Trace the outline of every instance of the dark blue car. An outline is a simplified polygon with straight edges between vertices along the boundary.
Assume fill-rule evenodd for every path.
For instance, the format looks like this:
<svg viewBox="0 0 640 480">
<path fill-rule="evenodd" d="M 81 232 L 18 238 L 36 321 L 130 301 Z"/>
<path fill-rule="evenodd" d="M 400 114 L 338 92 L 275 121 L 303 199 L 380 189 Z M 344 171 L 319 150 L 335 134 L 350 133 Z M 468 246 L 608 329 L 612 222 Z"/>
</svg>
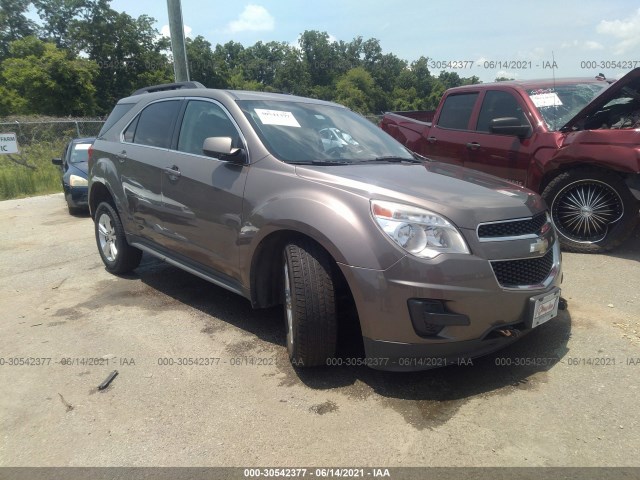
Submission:
<svg viewBox="0 0 640 480">
<path fill-rule="evenodd" d="M 82 213 L 88 211 L 87 192 L 88 178 L 87 167 L 89 147 L 93 144 L 95 137 L 74 139 L 69 142 L 65 148 L 62 158 L 56 158 L 52 159 L 52 163 L 61 167 L 62 175 L 62 184 L 69 211 L 69 213 L 74 214 Z"/>
</svg>

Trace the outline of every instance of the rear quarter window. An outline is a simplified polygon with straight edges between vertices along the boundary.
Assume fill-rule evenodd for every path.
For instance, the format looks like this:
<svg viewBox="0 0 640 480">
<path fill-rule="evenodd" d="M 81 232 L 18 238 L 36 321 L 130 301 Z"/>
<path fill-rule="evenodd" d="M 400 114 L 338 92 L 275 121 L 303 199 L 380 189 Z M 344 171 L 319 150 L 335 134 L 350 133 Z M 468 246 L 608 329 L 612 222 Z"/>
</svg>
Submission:
<svg viewBox="0 0 640 480">
<path fill-rule="evenodd" d="M 121 104 L 116 105 L 104 124 L 99 133 L 99 137 L 103 135 L 116 123 L 136 104 L 133 103 L 125 103 Z"/>
</svg>

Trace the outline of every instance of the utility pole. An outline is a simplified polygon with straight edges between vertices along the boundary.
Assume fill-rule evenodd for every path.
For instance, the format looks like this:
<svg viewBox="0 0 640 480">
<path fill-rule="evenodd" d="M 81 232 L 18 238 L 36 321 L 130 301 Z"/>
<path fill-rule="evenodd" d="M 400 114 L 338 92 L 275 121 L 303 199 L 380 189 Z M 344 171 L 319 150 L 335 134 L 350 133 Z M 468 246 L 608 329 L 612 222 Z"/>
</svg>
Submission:
<svg viewBox="0 0 640 480">
<path fill-rule="evenodd" d="M 181 0 L 167 0 L 169 23 L 172 51 L 174 62 L 174 74 L 176 82 L 189 81 L 189 75 L 186 50 L 181 4 Z"/>
</svg>

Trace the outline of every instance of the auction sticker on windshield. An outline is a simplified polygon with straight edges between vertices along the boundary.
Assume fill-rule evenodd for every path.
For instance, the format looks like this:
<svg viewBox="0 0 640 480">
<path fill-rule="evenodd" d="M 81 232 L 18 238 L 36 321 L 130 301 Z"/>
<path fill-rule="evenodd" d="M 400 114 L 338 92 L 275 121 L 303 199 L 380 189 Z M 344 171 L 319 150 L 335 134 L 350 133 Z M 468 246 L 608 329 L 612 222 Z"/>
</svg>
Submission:
<svg viewBox="0 0 640 480">
<path fill-rule="evenodd" d="M 530 298 L 533 307 L 533 311 L 531 328 L 534 328 L 548 321 L 557 316 L 561 291 L 559 288 L 558 288 L 549 293 Z"/>
<path fill-rule="evenodd" d="M 301 127 L 292 112 L 282 111 L 263 109 L 255 109 L 256 113 L 264 125 L 275 125 L 280 126 Z"/>
<path fill-rule="evenodd" d="M 563 106 L 562 102 L 556 92 L 550 93 L 544 93 L 540 94 L 530 95 L 530 97 L 534 104 L 538 108 L 556 106 Z"/>
</svg>

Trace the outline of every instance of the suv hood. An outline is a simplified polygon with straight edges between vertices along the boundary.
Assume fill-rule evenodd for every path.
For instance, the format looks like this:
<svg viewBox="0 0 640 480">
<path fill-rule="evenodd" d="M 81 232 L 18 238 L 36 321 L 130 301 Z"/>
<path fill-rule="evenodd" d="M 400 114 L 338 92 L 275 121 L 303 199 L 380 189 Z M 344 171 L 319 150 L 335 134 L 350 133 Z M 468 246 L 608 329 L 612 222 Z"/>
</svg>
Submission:
<svg viewBox="0 0 640 480">
<path fill-rule="evenodd" d="M 296 166 L 297 175 L 306 179 L 331 185 L 367 198 L 392 201 L 419 206 L 443 215 L 452 221 L 460 228 L 475 229 L 478 223 L 528 217 L 546 209 L 543 200 L 534 192 L 493 176 L 461 167 L 437 162 L 428 161 L 422 164 L 358 164 L 335 166 Z"/>
<path fill-rule="evenodd" d="M 620 94 L 623 89 L 628 86 L 633 81 L 640 78 L 640 67 L 631 71 L 605 89 L 565 124 L 559 131 L 569 131 L 579 123 L 602 108 L 607 103 Z"/>
</svg>

